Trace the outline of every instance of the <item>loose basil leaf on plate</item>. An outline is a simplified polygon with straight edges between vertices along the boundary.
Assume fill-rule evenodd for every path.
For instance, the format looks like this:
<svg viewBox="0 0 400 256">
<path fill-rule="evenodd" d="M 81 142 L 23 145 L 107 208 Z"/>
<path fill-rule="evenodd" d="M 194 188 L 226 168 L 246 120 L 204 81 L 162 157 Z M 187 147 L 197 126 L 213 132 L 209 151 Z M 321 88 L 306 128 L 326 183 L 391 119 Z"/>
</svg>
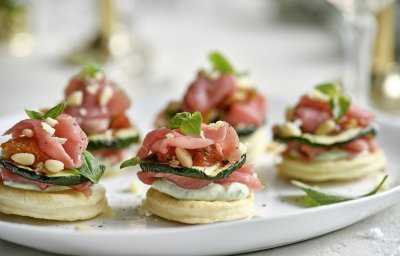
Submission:
<svg viewBox="0 0 400 256">
<path fill-rule="evenodd" d="M 182 113 L 178 113 L 169 121 L 168 126 L 169 129 L 178 129 L 182 132 L 186 134 L 191 134 L 200 135 L 201 131 L 201 125 L 203 120 L 202 116 L 200 112 L 196 112 L 192 114 L 188 112 L 180 112 Z"/>
<path fill-rule="evenodd" d="M 83 161 L 82 166 L 78 168 L 74 169 L 78 174 L 80 174 L 85 177 L 91 181 L 95 183 L 98 183 L 105 170 L 105 166 L 101 165 L 93 155 L 87 151 L 82 152 Z"/>
<path fill-rule="evenodd" d="M 298 188 L 302 190 L 306 193 L 308 197 L 312 199 L 320 205 L 324 205 L 337 203 L 352 200 L 369 196 L 376 194 L 381 188 L 385 182 L 389 175 L 385 175 L 378 185 L 374 187 L 371 191 L 365 194 L 358 196 L 350 196 L 342 195 L 332 192 L 325 191 L 315 186 L 311 186 L 304 183 L 296 180 L 292 180 L 291 183 Z"/>
</svg>

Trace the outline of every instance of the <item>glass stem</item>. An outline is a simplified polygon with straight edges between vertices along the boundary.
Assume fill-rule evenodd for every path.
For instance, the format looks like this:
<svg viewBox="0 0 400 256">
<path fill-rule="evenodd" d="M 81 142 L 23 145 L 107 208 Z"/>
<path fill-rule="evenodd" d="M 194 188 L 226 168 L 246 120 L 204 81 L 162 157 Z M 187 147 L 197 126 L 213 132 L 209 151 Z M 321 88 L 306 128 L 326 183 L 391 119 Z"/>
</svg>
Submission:
<svg viewBox="0 0 400 256">
<path fill-rule="evenodd" d="M 374 15 L 368 11 L 363 12 L 365 13 L 346 12 L 343 14 L 344 20 L 343 40 L 344 54 L 344 66 L 343 85 L 345 90 L 363 104 L 368 104 L 371 76 L 371 72 L 372 52 L 376 30 L 376 21 Z"/>
</svg>

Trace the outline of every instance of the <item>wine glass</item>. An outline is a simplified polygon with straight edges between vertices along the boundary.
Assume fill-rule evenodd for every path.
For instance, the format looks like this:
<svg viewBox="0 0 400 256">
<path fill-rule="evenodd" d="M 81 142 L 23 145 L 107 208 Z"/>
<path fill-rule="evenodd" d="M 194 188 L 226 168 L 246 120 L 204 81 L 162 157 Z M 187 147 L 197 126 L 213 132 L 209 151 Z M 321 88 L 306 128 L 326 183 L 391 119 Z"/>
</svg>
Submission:
<svg viewBox="0 0 400 256">
<path fill-rule="evenodd" d="M 377 28 L 375 14 L 381 10 L 394 0 L 326 0 L 342 12 L 343 20 L 343 31 L 344 63 L 343 86 L 345 90 L 363 104 L 368 104 L 370 96 L 369 93 L 371 74 L 371 56 Z"/>
</svg>

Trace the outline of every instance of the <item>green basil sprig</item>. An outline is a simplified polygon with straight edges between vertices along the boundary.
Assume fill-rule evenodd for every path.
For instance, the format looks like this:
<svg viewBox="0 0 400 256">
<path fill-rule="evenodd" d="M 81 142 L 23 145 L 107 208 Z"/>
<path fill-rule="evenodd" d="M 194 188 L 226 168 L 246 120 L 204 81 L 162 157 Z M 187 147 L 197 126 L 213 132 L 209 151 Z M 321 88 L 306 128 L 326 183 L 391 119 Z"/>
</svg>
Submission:
<svg viewBox="0 0 400 256">
<path fill-rule="evenodd" d="M 25 110 L 26 113 L 30 119 L 34 119 L 41 120 L 43 119 L 43 114 L 39 112 L 31 110 Z"/>
<path fill-rule="evenodd" d="M 349 96 L 344 94 L 341 89 L 339 85 L 334 83 L 327 83 L 316 86 L 315 89 L 329 97 L 329 106 L 332 112 L 332 114 L 335 120 L 338 121 L 346 114 L 350 106 L 351 100 Z"/>
<path fill-rule="evenodd" d="M 83 160 L 81 167 L 73 169 L 73 171 L 85 177 L 94 183 L 98 183 L 100 179 L 104 173 L 105 169 L 104 165 L 99 164 L 98 160 L 89 152 L 85 150 L 82 154 Z"/>
<path fill-rule="evenodd" d="M 192 114 L 188 112 L 181 112 L 174 115 L 168 124 L 168 128 L 171 129 L 179 129 L 182 133 L 187 134 L 189 134 L 200 135 L 201 131 L 201 125 L 203 120 L 202 116 L 200 112 L 196 112 Z M 123 162 L 120 166 L 120 168 L 124 168 L 137 165 L 141 163 L 141 161 L 138 157 L 134 157 L 130 159 Z"/>
<path fill-rule="evenodd" d="M 65 109 L 67 105 L 66 101 L 64 101 L 58 104 L 54 107 L 49 110 L 44 114 L 41 113 L 36 111 L 30 110 L 25 110 L 26 114 L 28 115 L 30 119 L 34 119 L 41 120 L 49 117 L 53 119 L 56 119 Z"/>
<path fill-rule="evenodd" d="M 214 51 L 209 54 L 209 61 L 210 61 L 212 65 L 214 70 L 218 71 L 222 74 L 227 74 L 236 73 L 234 68 L 233 67 L 230 63 L 225 56 L 223 56 L 220 52 Z"/>
<path fill-rule="evenodd" d="M 365 194 L 358 196 L 351 196 L 341 195 L 336 193 L 324 191 L 316 186 L 311 186 L 304 183 L 296 180 L 292 180 L 291 183 L 298 188 L 302 190 L 306 193 L 308 198 L 316 202 L 317 205 L 324 205 L 331 204 L 348 201 L 357 199 L 373 195 L 377 193 L 381 188 L 385 182 L 389 175 L 385 175 L 378 185 L 377 185 L 369 192 Z"/>
<path fill-rule="evenodd" d="M 195 112 L 192 114 L 188 112 L 181 112 L 179 113 L 178 113 L 169 121 L 168 126 L 169 129 L 179 129 L 182 133 L 187 134 L 189 134 L 200 135 L 201 131 L 201 125 L 203 121 L 203 120 L 202 116 L 200 112 Z"/>
<path fill-rule="evenodd" d="M 101 65 L 92 60 L 86 60 L 82 62 L 82 63 L 83 68 L 79 75 L 84 78 L 86 77 L 89 78 L 97 78 L 95 77 L 99 74 L 103 74 L 103 70 L 101 66 Z"/>
</svg>

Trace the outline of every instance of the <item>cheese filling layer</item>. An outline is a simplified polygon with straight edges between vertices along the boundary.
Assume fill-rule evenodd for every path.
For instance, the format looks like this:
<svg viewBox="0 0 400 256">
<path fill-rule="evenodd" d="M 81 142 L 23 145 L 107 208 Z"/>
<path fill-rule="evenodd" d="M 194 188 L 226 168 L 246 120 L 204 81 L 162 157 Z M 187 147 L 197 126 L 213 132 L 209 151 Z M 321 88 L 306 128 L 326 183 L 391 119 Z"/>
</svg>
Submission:
<svg viewBox="0 0 400 256">
<path fill-rule="evenodd" d="M 71 189 L 70 187 L 55 185 L 50 186 L 47 188 L 43 190 L 33 184 L 22 183 L 7 181 L 3 181 L 3 184 L 6 186 L 16 188 L 18 189 L 29 190 L 44 192 L 52 192 L 69 190 Z"/>
<path fill-rule="evenodd" d="M 177 199 L 184 200 L 209 201 L 233 201 L 243 199 L 248 197 L 250 193 L 250 189 L 245 185 L 241 183 L 233 182 L 228 187 L 215 183 L 211 183 L 205 187 L 198 189 L 185 189 L 178 186 L 173 183 L 163 179 L 160 179 L 153 182 L 152 188 L 158 191 L 169 195 Z"/>
</svg>

